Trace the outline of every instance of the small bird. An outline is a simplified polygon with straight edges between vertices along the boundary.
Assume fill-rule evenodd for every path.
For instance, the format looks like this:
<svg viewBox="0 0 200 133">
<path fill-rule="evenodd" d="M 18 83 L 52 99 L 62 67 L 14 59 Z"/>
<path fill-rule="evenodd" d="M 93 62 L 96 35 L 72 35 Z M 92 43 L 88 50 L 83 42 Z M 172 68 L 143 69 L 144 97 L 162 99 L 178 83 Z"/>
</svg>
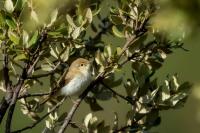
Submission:
<svg viewBox="0 0 200 133">
<path fill-rule="evenodd" d="M 68 72 L 65 77 L 64 81 L 64 85 L 61 89 L 60 94 L 66 96 L 78 96 L 88 87 L 92 80 L 92 65 L 90 61 L 83 58 L 79 58 L 72 62 L 72 63 L 69 68 Z"/>
<path fill-rule="evenodd" d="M 53 94 L 51 95 L 50 95 L 44 99 L 43 100 L 40 104 L 41 105 L 52 99 L 54 97 L 55 99 L 55 96 L 70 96 L 68 97 L 75 96 L 79 96 L 89 85 L 92 81 L 93 77 L 93 72 L 92 63 L 88 60 L 83 58 L 79 58 L 75 60 L 74 60 L 70 66 L 67 73 L 64 78 L 64 80 L 62 83 L 62 87 L 59 89 L 55 90 Z"/>
</svg>

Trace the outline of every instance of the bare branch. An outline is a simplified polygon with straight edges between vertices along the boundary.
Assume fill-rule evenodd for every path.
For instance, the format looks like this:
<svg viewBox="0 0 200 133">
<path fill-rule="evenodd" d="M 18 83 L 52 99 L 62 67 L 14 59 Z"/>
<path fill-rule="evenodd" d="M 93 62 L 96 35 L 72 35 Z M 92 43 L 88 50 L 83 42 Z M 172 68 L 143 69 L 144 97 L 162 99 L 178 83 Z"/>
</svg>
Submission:
<svg viewBox="0 0 200 133">
<path fill-rule="evenodd" d="M 37 93 L 29 94 L 25 94 L 23 95 L 18 97 L 18 99 L 26 98 L 31 97 L 38 97 L 48 95 L 51 93 L 49 92 L 45 92 L 47 93 Z"/>
<path fill-rule="evenodd" d="M 49 112 L 44 115 L 38 120 L 30 125 L 18 130 L 11 132 L 12 133 L 17 133 L 22 132 L 26 130 L 31 129 L 33 128 L 43 120 L 50 114 L 60 107 L 64 101 L 65 101 L 66 97 L 64 98 L 58 103 L 56 103 L 58 104 L 54 106 Z"/>
<path fill-rule="evenodd" d="M 122 99 L 133 105 L 134 103 L 134 101 L 133 101 L 118 93 L 112 89 L 105 83 L 102 81 L 101 80 L 101 84 L 106 88 L 112 92 L 113 94 L 118 96 Z"/>
<path fill-rule="evenodd" d="M 58 62 L 54 68 L 54 69 L 50 71 L 47 73 L 42 74 L 34 75 L 30 77 L 26 77 L 29 79 L 35 79 L 39 78 L 46 77 L 54 73 L 55 73 L 55 72 L 58 68 L 58 67 L 61 63 L 62 62 Z"/>
</svg>

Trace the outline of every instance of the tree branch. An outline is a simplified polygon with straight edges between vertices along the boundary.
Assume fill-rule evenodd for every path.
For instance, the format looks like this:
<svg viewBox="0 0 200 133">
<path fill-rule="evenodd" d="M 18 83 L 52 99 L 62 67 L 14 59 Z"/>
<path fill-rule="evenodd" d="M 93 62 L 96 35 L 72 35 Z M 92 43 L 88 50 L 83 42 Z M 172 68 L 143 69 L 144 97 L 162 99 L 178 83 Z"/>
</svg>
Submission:
<svg viewBox="0 0 200 133">
<path fill-rule="evenodd" d="M 39 60 L 40 56 L 42 55 L 43 51 L 39 51 L 41 50 L 41 46 L 43 42 L 44 42 L 47 37 L 47 34 L 45 29 L 41 34 L 41 35 L 37 42 L 38 47 L 36 51 L 34 53 L 32 57 L 32 60 L 29 60 L 25 65 L 22 72 L 21 76 L 20 76 L 15 88 L 14 87 L 14 91 L 11 102 L 9 106 L 10 107 L 8 112 L 8 116 L 7 116 L 5 132 L 8 133 L 10 133 L 11 127 L 12 118 L 16 104 L 18 96 L 22 87 L 24 84 L 24 83 L 28 76 L 32 74 L 32 72 L 34 69 L 36 65 Z"/>
<path fill-rule="evenodd" d="M 17 133 L 22 132 L 26 130 L 31 129 L 33 128 L 43 120 L 50 114 L 54 111 L 59 108 L 60 104 L 61 106 L 64 101 L 65 101 L 66 97 L 64 98 L 52 108 L 49 112 L 44 115 L 38 120 L 30 125 L 18 130 L 11 132 L 12 133 Z"/>
<path fill-rule="evenodd" d="M 17 98 L 19 99 L 31 97 L 38 97 L 48 95 L 51 93 L 49 92 L 45 92 L 47 93 L 40 93 L 26 94 L 22 95 Z"/>
<path fill-rule="evenodd" d="M 133 105 L 134 105 L 134 101 L 133 101 L 118 93 L 112 89 L 106 84 L 102 81 L 101 80 L 101 84 L 106 88 L 112 92 L 114 94 L 118 96 L 122 99 Z"/>
<path fill-rule="evenodd" d="M 69 124 L 70 124 L 71 120 L 82 101 L 87 95 L 89 91 L 95 87 L 99 82 L 100 84 L 100 81 L 104 79 L 105 73 L 106 72 L 101 72 L 103 73 L 100 73 L 97 77 L 87 88 L 80 96 L 75 102 L 67 116 L 64 120 L 64 121 L 58 132 L 59 133 L 64 133 L 64 132 Z"/>
<path fill-rule="evenodd" d="M 3 49 L 3 75 L 2 75 L 4 83 L 4 86 L 6 90 L 6 96 L 2 98 L 4 99 L 1 100 L 0 107 L 0 124 L 9 106 L 10 101 L 12 97 L 13 92 L 12 91 L 12 87 L 9 75 L 8 60 L 8 56 L 7 52 L 6 43 L 4 40 L 1 45 L 4 46 L 6 47 Z"/>
<path fill-rule="evenodd" d="M 61 63 L 62 62 L 58 62 L 54 68 L 54 69 L 50 71 L 47 73 L 35 75 L 28 77 L 26 78 L 29 79 L 36 79 L 49 76 L 50 75 L 54 73 L 55 73 L 55 72 L 58 68 L 58 67 Z"/>
</svg>

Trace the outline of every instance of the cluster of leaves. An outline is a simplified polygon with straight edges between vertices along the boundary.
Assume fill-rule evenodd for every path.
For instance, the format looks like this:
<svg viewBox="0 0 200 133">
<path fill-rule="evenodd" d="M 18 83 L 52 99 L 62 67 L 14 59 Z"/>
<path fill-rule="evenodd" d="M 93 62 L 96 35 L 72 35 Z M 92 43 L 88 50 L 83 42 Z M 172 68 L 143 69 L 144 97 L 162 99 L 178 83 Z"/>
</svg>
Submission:
<svg viewBox="0 0 200 133">
<path fill-rule="evenodd" d="M 82 57 L 94 60 L 94 65 L 98 73 L 105 73 L 104 79 L 91 92 L 85 100 L 90 106 L 92 111 L 99 111 L 104 109 L 99 105 L 98 100 L 107 100 L 119 97 L 126 101 L 132 108 L 127 113 L 127 122 L 124 127 L 118 126 L 118 117 L 116 112 L 115 115 L 114 127 L 105 125 L 105 121 L 100 121 L 90 113 L 86 116 L 82 125 L 78 126 L 75 122 L 71 121 L 72 127 L 77 128 L 82 132 L 117 132 L 130 130 L 134 132 L 141 131 L 145 131 L 160 123 L 159 111 L 179 107 L 183 105 L 187 98 L 191 85 L 187 82 L 180 84 L 176 75 L 166 79 L 163 85 L 158 85 L 157 79 L 152 79 L 153 75 L 162 65 L 168 54 L 172 53 L 174 48 L 182 48 L 182 42 L 171 40 L 156 29 L 152 27 L 150 21 L 151 17 L 156 11 L 156 5 L 153 1 L 143 0 L 118 0 L 113 2 L 118 6 L 111 7 L 109 15 L 102 19 L 103 7 L 101 1 L 97 0 L 92 1 L 82 0 L 78 0 L 74 2 L 66 1 L 59 5 L 55 0 L 47 12 L 45 17 L 39 15 L 41 11 L 36 0 L 5 0 L 2 2 L 4 6 L 0 6 L 0 41 L 2 49 L 6 49 L 9 56 L 9 74 L 14 79 L 18 79 L 26 63 L 33 64 L 32 60 L 37 56 L 39 57 L 34 67 L 22 85 L 18 98 L 21 105 L 22 112 L 36 122 L 30 128 L 34 127 L 47 116 L 50 118 L 46 120 L 46 126 L 44 132 L 55 132 L 68 114 L 65 112 L 60 115 L 56 110 L 58 107 L 58 100 L 52 103 L 48 108 L 47 114 L 41 117 L 39 113 L 46 112 L 44 105 L 39 102 L 44 99 L 37 96 L 51 95 L 54 90 L 61 87 L 63 77 L 69 65 L 75 58 Z M 124 71 L 124 65 L 132 66 L 130 70 L 125 70 L 133 75 L 126 80 L 120 75 L 122 78 L 116 79 L 118 72 Z M 49 80 L 50 85 L 40 93 L 35 94 L 30 91 L 38 92 L 34 85 L 45 83 L 43 77 Z M 121 46 L 114 45 L 115 42 L 108 42 L 101 37 L 105 34 L 111 37 L 120 39 L 125 43 Z M 112 89 L 115 87 L 123 86 L 127 93 L 125 96 Z M 72 7 L 66 11 L 64 4 L 68 4 Z M 41 42 L 41 39 L 46 35 L 45 40 Z M 92 31 L 96 36 L 88 34 Z M 97 28 L 96 20 L 100 23 Z M 47 88 L 50 92 L 46 93 Z"/>
</svg>

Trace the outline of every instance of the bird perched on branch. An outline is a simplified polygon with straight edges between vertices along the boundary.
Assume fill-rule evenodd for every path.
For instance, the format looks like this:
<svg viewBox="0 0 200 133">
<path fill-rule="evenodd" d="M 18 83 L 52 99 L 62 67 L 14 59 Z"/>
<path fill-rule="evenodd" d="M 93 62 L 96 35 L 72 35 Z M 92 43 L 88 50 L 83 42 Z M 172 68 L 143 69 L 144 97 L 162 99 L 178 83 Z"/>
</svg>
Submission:
<svg viewBox="0 0 200 133">
<path fill-rule="evenodd" d="M 67 96 L 78 96 L 88 87 L 91 82 L 93 78 L 92 79 L 93 70 L 92 63 L 88 60 L 83 58 L 79 58 L 75 60 L 71 63 L 71 64 L 64 78 L 63 84 L 61 88 L 57 89 L 54 93 L 43 100 L 40 104 L 40 105 L 45 103 L 49 100 L 56 95 Z"/>
</svg>

